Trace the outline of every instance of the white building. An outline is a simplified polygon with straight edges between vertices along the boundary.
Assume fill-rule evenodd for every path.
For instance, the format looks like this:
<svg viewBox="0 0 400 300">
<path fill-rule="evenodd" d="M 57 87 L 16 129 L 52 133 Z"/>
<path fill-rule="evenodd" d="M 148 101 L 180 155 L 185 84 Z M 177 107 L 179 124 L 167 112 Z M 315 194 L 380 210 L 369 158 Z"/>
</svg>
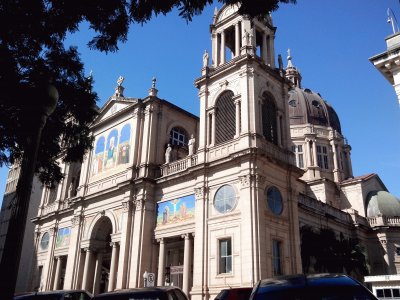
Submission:
<svg viewBox="0 0 400 300">
<path fill-rule="evenodd" d="M 291 274 L 323 269 L 315 257 L 302 258 L 302 229 L 311 227 L 316 233 L 329 227 L 340 242 L 355 239 L 367 250 L 372 275 L 397 275 L 400 249 L 400 205 L 398 199 L 388 193 L 384 185 L 376 174 L 353 177 L 351 163 L 351 147 L 344 138 L 338 117 L 333 108 L 315 92 L 301 88 L 301 77 L 290 56 L 285 69 L 280 57 L 275 68 L 274 39 L 276 29 L 269 16 L 262 20 L 250 20 L 239 15 L 236 7 L 226 6 L 215 13 L 211 27 L 212 54 L 204 53 L 201 77 L 195 80 L 200 99 L 200 118 L 158 97 L 155 80 L 146 98 L 130 98 L 123 95 L 123 80 L 119 80 L 116 90 L 103 107 L 92 128 L 95 139 L 94 150 L 86 156 L 82 164 L 63 165 L 65 177 L 55 190 L 44 189 L 37 215 L 33 221 L 36 227 L 34 267 L 29 289 L 38 288 L 42 290 L 80 288 L 96 293 L 109 290 L 143 286 L 144 271 L 155 273 L 157 285 L 172 284 L 180 286 L 193 299 L 212 299 L 223 287 L 251 286 L 259 279 L 281 274 Z M 364 278 L 353 270 L 352 276 Z"/>
</svg>

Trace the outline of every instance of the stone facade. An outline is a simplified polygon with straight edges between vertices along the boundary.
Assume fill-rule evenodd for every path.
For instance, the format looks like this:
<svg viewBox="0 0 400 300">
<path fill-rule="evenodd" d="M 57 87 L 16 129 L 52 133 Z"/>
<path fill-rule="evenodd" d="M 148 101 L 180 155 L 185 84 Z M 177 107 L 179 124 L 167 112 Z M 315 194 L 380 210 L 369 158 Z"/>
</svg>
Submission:
<svg viewBox="0 0 400 300">
<path fill-rule="evenodd" d="M 251 286 L 260 279 L 276 275 L 302 273 L 300 229 L 304 226 L 320 229 L 327 228 L 348 238 L 358 238 L 374 258 L 372 275 L 397 274 L 396 248 L 399 220 L 367 215 L 368 195 L 374 191 L 387 191 L 376 173 L 353 178 L 350 155 L 351 149 L 341 132 L 340 123 L 333 109 L 312 91 L 301 89 L 301 77 L 288 56 L 288 67 L 284 69 L 281 61 L 275 68 L 274 40 L 275 30 L 270 17 L 260 20 L 250 20 L 238 15 L 236 6 L 226 6 L 215 13 L 211 27 L 212 51 L 209 62 L 208 52 L 204 54 L 201 75 L 195 82 L 200 98 L 200 118 L 158 97 L 155 78 L 146 98 L 130 98 L 123 95 L 123 77 L 119 78 L 116 91 L 101 109 L 92 129 L 95 138 L 93 151 L 87 154 L 82 164 L 61 165 L 66 176 L 54 190 L 44 188 L 36 217 L 32 220 L 35 226 L 34 247 L 36 254 L 27 270 L 33 274 L 24 290 L 85 289 L 95 294 L 110 290 L 144 286 L 144 272 L 154 273 L 156 285 L 179 285 L 192 300 L 211 299 L 224 287 Z M 383 230 L 383 226 L 391 228 L 390 233 Z"/>
</svg>

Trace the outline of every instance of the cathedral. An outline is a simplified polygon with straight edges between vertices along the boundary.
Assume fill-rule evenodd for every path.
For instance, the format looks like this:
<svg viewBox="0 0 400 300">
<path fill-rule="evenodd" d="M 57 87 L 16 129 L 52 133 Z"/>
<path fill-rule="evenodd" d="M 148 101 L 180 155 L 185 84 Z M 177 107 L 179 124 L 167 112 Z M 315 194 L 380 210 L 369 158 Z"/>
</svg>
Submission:
<svg viewBox="0 0 400 300">
<path fill-rule="evenodd" d="M 324 247 L 306 239 L 306 235 L 331 232 L 335 241 L 354 241 L 368 266 L 368 274 L 344 268 L 337 271 L 347 272 L 370 285 L 377 296 L 385 290 L 399 291 L 400 253 L 400 201 L 389 193 L 377 174 L 353 175 L 351 159 L 351 147 L 344 137 L 339 118 L 333 107 L 317 93 L 301 85 L 302 78 L 292 59 L 290 50 L 285 64 L 280 56 L 275 57 L 274 48 L 275 28 L 270 17 L 252 20 L 240 15 L 236 6 L 225 6 L 215 11 L 210 28 L 212 51 L 203 55 L 203 66 L 195 83 L 199 93 L 200 115 L 196 116 L 159 97 L 155 78 L 146 97 L 136 98 L 124 95 L 124 78 L 120 76 L 114 93 L 100 110 L 91 130 L 94 137 L 93 150 L 85 156 L 82 163 L 65 164 L 60 161 L 65 177 L 55 189 L 43 188 L 34 208 L 30 235 L 24 245 L 29 261 L 20 266 L 19 289 L 26 290 L 84 289 L 95 294 L 119 289 L 140 287 L 154 281 L 154 285 L 177 285 L 193 300 L 211 300 L 225 287 L 253 286 L 258 280 L 277 275 L 331 270 L 311 253 Z M 6 195 L 16 190 L 11 179 Z"/>
</svg>

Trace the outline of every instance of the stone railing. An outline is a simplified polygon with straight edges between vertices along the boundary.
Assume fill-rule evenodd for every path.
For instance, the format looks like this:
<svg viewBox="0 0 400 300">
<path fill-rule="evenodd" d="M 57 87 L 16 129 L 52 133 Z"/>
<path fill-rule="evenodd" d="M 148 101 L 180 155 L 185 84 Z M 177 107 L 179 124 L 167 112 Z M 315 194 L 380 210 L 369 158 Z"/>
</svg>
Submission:
<svg viewBox="0 0 400 300">
<path fill-rule="evenodd" d="M 70 203 L 66 199 L 63 201 L 55 201 L 55 202 L 48 205 L 42 207 L 40 211 L 40 216 L 45 216 L 54 212 L 67 209 L 70 208 Z"/>
<path fill-rule="evenodd" d="M 266 141 L 262 141 L 261 148 L 265 151 L 267 155 L 275 159 L 285 162 L 289 164 L 295 165 L 295 158 L 294 154 L 290 151 L 284 150 L 281 148 L 271 143 Z"/>
<path fill-rule="evenodd" d="M 198 161 L 198 159 L 197 155 L 191 155 L 179 160 L 169 163 L 165 164 L 161 166 L 161 176 L 165 176 L 171 174 L 177 173 L 183 171 L 192 166 L 193 166 L 197 165 Z"/>
<path fill-rule="evenodd" d="M 331 206 L 323 202 L 307 196 L 302 194 L 300 194 L 298 198 L 298 203 L 306 207 L 323 214 L 326 216 L 329 216 L 347 223 L 353 223 L 353 220 L 350 214 L 349 214 Z"/>
<path fill-rule="evenodd" d="M 391 217 L 381 216 L 383 215 L 380 216 L 367 218 L 368 221 L 371 227 L 391 226 L 400 226 L 400 217 L 396 216 L 395 217 Z"/>
</svg>

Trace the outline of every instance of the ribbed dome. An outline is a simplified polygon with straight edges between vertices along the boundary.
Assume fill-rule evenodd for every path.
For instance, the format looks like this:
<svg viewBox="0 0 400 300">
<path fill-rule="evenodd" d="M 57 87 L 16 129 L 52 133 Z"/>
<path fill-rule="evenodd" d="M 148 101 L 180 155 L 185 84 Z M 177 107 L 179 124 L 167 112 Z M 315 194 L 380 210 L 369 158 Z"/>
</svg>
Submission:
<svg viewBox="0 0 400 300">
<path fill-rule="evenodd" d="M 298 87 L 295 87 L 289 91 L 289 111 L 290 125 L 295 125 L 310 124 L 331 127 L 341 134 L 341 128 L 339 119 L 334 109 L 318 94 L 308 89 L 302 89 Z"/>
<path fill-rule="evenodd" d="M 389 217 L 400 216 L 400 201 L 393 195 L 385 191 L 373 191 L 368 194 L 366 199 L 367 207 L 367 217 L 375 217 L 381 215 Z"/>
</svg>

